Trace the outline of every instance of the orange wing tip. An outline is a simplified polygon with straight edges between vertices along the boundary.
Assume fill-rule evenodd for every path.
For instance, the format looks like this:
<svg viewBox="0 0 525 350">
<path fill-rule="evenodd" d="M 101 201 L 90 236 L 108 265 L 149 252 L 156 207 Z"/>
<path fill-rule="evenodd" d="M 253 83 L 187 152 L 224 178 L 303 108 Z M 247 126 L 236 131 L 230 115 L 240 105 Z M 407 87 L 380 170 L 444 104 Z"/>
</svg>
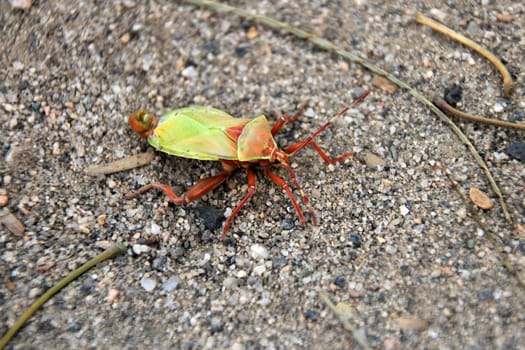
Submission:
<svg viewBox="0 0 525 350">
<path fill-rule="evenodd" d="M 139 134 L 142 138 L 146 138 L 152 134 L 158 123 L 158 119 L 144 110 L 139 110 L 132 113 L 129 117 L 128 122 L 132 129 Z"/>
</svg>

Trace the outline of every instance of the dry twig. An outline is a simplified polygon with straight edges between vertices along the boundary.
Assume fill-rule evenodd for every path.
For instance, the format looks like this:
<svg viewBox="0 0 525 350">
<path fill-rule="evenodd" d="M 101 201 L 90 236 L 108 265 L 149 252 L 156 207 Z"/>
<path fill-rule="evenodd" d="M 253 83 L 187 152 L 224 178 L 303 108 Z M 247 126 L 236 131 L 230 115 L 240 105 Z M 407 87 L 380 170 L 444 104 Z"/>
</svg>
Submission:
<svg viewBox="0 0 525 350">
<path fill-rule="evenodd" d="M 501 74 L 503 78 L 504 92 L 507 96 L 511 94 L 513 90 L 513 82 L 511 76 L 506 68 L 500 60 L 493 54 L 489 51 L 470 39 L 469 39 L 462 35 L 420 13 L 416 13 L 416 21 L 421 24 L 425 25 L 439 32 L 448 36 L 453 39 L 474 50 L 494 64 Z"/>
</svg>

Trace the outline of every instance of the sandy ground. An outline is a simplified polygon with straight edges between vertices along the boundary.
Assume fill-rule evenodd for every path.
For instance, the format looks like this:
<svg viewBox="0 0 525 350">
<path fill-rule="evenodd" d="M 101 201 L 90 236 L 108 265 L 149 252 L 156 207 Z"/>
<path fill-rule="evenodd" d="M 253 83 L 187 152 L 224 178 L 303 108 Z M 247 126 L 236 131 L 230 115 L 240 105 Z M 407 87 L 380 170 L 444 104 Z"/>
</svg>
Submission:
<svg viewBox="0 0 525 350">
<path fill-rule="evenodd" d="M 475 186 L 497 200 L 480 168 L 456 136 L 427 109 L 401 90 L 391 94 L 371 86 L 371 72 L 300 40 L 231 15 L 222 15 L 175 1 L 128 1 L 36 1 L 29 10 L 14 10 L 8 1 L 0 1 L 0 108 L 1 186 L 8 194 L 7 209 L 26 225 L 23 237 L 0 227 L 0 335 L 7 329 L 36 298 L 67 273 L 99 253 L 104 242 L 124 241 L 130 248 L 127 254 L 96 267 L 59 293 L 35 315 L 7 347 L 15 349 L 139 349 L 162 348 L 197 349 L 272 349 L 359 348 L 351 334 L 319 298 L 319 291 L 353 309 L 351 321 L 374 349 L 517 349 L 525 344 L 525 292 L 503 266 L 493 243 L 478 228 L 439 165 L 448 169 L 464 194 Z M 462 1 L 451 7 L 450 2 L 426 1 L 424 6 L 407 1 L 235 1 L 235 5 L 282 20 L 319 34 L 356 54 L 363 55 L 431 97 L 458 82 L 465 91 L 459 107 L 472 113 L 523 123 L 525 104 L 525 5 L 519 1 Z M 368 86 L 372 95 L 319 137 L 319 144 L 333 155 L 354 151 L 357 156 L 337 166 L 326 166 L 311 148 L 293 157 L 293 166 L 318 216 L 320 225 L 302 227 L 286 195 L 258 171 L 256 195 L 233 222 L 227 241 L 220 240 L 222 215 L 232 210 L 248 189 L 242 170 L 211 193 L 185 207 L 171 206 L 157 191 L 129 201 L 124 195 L 151 181 L 172 184 L 179 194 L 197 179 L 219 172 L 219 163 L 183 159 L 157 153 L 153 162 L 145 167 L 98 178 L 85 175 L 83 169 L 151 149 L 127 126 L 127 115 L 141 107 L 159 115 L 171 109 L 196 104 L 215 106 L 237 117 L 253 117 L 263 113 L 274 121 L 277 113 L 292 112 L 309 99 L 307 113 L 293 125 L 286 125 L 276 140 L 283 146 L 307 136 Z M 504 148 L 523 139 L 523 133 L 466 122 L 457 122 L 488 163 L 502 189 L 516 224 L 524 225 L 524 163 L 506 156 Z M 437 14 L 447 25 L 481 43 L 505 60 L 517 83 L 513 97 L 503 97 L 500 74 L 482 56 L 414 22 L 415 11 Z M 523 233 L 506 224 L 498 202 L 491 211 L 477 211 L 485 224 L 501 237 L 507 258 L 520 270 L 525 266 Z M 422 330 L 402 329 L 399 317 L 429 322 Z M 364 162 L 373 153 L 385 164 L 373 168 Z"/>
</svg>

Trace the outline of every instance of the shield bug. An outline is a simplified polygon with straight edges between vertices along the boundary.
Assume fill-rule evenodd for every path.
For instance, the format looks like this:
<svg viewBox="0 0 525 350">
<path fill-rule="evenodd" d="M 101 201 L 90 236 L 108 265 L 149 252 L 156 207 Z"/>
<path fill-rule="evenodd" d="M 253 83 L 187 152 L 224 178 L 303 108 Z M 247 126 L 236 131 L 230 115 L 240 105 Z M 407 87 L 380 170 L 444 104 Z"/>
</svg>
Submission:
<svg viewBox="0 0 525 350">
<path fill-rule="evenodd" d="M 225 222 L 222 235 L 223 240 L 235 216 L 254 194 L 256 187 L 256 181 L 253 167 L 259 165 L 266 175 L 287 193 L 302 224 L 306 224 L 306 219 L 290 188 L 283 179 L 271 171 L 271 167 L 278 166 L 286 168 L 293 184 L 300 194 L 311 215 L 312 223 L 317 226 L 317 219 L 307 195 L 303 191 L 290 164 L 289 158 L 307 146 L 311 146 L 327 164 L 338 163 L 353 154 L 347 153 L 335 158 L 328 156 L 313 139 L 350 109 L 363 101 L 370 91 L 366 91 L 363 95 L 354 100 L 352 104 L 344 108 L 335 116 L 326 122 L 316 131 L 303 140 L 281 149 L 277 145 L 274 137 L 286 122 L 293 122 L 302 114 L 304 104 L 293 116 L 283 115 L 271 126 L 264 115 L 253 118 L 236 118 L 220 110 L 204 106 L 194 106 L 172 110 L 158 119 L 146 111 L 140 110 L 130 114 L 128 121 L 131 128 L 158 150 L 176 156 L 194 159 L 220 161 L 223 167 L 222 171 L 217 175 L 198 180 L 193 186 L 180 196 L 175 194 L 171 186 L 163 184 L 149 184 L 126 196 L 128 198 L 133 198 L 152 189 L 161 190 L 167 196 L 169 201 L 177 205 L 186 204 L 202 196 L 222 183 L 238 168 L 243 168 L 247 174 L 248 192 L 232 212 Z"/>
</svg>

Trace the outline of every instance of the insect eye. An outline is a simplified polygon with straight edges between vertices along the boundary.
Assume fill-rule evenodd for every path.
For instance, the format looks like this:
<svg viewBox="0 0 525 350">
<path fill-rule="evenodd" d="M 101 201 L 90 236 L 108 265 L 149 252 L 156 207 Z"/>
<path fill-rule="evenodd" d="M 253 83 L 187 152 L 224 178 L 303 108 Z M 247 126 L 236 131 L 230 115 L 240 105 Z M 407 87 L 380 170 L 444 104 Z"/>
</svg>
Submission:
<svg viewBox="0 0 525 350">
<path fill-rule="evenodd" d="M 157 124 L 157 119 L 146 111 L 144 110 L 136 111 L 129 116 L 128 121 L 132 129 L 138 133 L 144 138 L 148 137 Z"/>
<path fill-rule="evenodd" d="M 136 120 L 142 124 L 146 125 L 144 126 L 149 126 L 151 121 L 151 117 L 149 113 L 146 111 L 138 111 L 136 116 Z"/>
</svg>

